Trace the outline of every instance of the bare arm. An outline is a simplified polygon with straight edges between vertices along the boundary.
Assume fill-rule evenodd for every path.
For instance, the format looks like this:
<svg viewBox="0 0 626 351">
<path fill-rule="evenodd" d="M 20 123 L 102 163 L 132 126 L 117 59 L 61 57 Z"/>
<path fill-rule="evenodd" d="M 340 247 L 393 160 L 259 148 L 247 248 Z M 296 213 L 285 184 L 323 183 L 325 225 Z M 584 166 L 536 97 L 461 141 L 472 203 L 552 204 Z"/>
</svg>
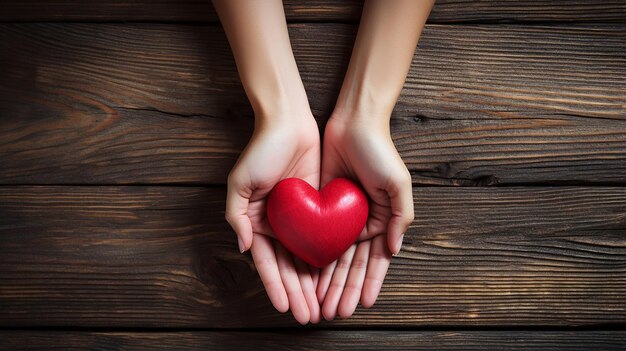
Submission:
<svg viewBox="0 0 626 351">
<path fill-rule="evenodd" d="M 370 212 L 367 224 L 356 247 L 342 256 L 337 263 L 324 269 L 319 281 L 317 292 L 325 319 L 333 319 L 337 314 L 345 318 L 353 313 L 359 300 L 364 307 L 371 307 L 377 298 L 393 254 L 397 254 L 400 250 L 404 234 L 414 217 L 411 176 L 396 149 L 391 138 L 389 123 L 392 111 L 403 85 L 412 60 L 416 45 L 434 1 L 408 0 L 367 0 L 365 4 L 359 29 L 349 65 L 335 109 L 325 128 L 321 180 L 322 185 L 337 177 L 346 176 L 358 179 L 370 197 Z"/>
<path fill-rule="evenodd" d="M 289 39 L 286 21 L 281 0 L 252 1 L 248 0 L 213 0 L 214 4 L 226 33 L 234 55 L 240 78 L 257 118 L 275 118 L 289 114 L 300 116 L 300 110 L 308 110 L 308 103 L 306 95 L 295 61 Z"/>
<path fill-rule="evenodd" d="M 388 125 L 390 116 L 401 90 L 410 67 L 417 43 L 435 0 L 369 0 L 365 2 L 360 26 L 348 68 L 334 112 L 360 116 L 380 125 Z"/>
<path fill-rule="evenodd" d="M 284 12 L 281 0 L 214 0 L 214 4 L 224 28 L 233 52 L 242 83 L 255 113 L 255 130 L 248 144 L 229 174 L 226 204 L 226 219 L 236 232 L 241 253 L 250 249 L 256 266 L 270 299 L 277 310 L 284 312 L 290 309 L 299 323 L 316 322 L 321 318 L 319 305 L 315 295 L 318 271 L 311 270 L 274 240 L 265 213 L 266 200 L 274 185 L 284 178 L 297 177 L 305 180 L 315 187 L 319 187 L 320 161 L 320 145 L 318 128 L 310 110 L 304 88 L 300 78 L 290 44 Z"/>
</svg>

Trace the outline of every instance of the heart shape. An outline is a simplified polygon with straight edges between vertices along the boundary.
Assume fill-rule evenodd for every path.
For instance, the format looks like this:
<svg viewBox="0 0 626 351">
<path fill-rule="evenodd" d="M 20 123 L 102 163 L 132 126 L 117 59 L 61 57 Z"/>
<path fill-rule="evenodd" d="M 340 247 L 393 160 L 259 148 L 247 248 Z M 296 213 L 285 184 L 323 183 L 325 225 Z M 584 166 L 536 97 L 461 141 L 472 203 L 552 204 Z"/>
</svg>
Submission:
<svg viewBox="0 0 626 351">
<path fill-rule="evenodd" d="M 270 225 L 278 240 L 292 253 L 310 265 L 321 268 L 336 260 L 357 240 L 367 221 L 369 208 L 367 197 L 361 188 L 350 180 L 343 178 L 334 179 L 318 191 L 306 182 L 297 178 L 289 178 L 281 181 L 274 187 L 267 201 L 267 214 Z"/>
</svg>

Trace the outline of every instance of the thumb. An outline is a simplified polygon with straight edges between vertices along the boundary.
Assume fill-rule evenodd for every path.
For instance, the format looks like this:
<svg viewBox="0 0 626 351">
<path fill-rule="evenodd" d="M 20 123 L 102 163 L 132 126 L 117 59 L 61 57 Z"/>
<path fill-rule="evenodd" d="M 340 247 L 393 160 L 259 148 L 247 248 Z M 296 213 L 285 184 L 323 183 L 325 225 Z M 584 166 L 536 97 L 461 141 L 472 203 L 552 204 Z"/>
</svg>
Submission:
<svg viewBox="0 0 626 351">
<path fill-rule="evenodd" d="M 393 255 L 397 255 L 400 251 L 405 232 L 414 219 L 414 211 L 412 185 L 410 175 L 405 179 L 392 183 L 388 192 L 390 198 L 391 208 L 391 217 L 387 228 L 388 240 L 388 247 Z"/>
<path fill-rule="evenodd" d="M 252 225 L 247 213 L 248 209 L 250 193 L 246 193 L 244 187 L 229 180 L 226 202 L 225 218 L 235 232 L 238 238 L 239 251 L 242 253 L 248 250 L 252 244 L 253 236 Z"/>
</svg>

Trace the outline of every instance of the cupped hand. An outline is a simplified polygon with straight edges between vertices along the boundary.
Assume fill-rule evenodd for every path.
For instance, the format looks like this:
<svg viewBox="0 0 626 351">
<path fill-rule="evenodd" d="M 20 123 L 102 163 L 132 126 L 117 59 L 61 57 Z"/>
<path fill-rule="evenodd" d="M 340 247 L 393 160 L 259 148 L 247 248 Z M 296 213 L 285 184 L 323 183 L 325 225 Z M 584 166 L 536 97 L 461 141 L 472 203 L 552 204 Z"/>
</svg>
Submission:
<svg viewBox="0 0 626 351">
<path fill-rule="evenodd" d="M 317 124 L 310 113 L 271 120 L 258 118 L 253 135 L 229 175 L 226 205 L 226 219 L 237 234 L 240 252 L 251 249 L 253 260 L 272 303 L 279 312 L 286 312 L 290 308 L 296 320 L 302 324 L 318 322 L 321 318 L 320 307 L 315 293 L 320 271 L 309 266 L 290 254 L 282 245 L 275 240 L 266 216 L 266 200 L 271 190 L 280 180 L 291 177 L 301 178 L 317 189 L 319 185 L 320 173 L 320 142 Z"/>
<path fill-rule="evenodd" d="M 322 307 L 322 315 L 330 321 L 338 315 L 343 318 L 351 316 L 360 300 L 362 305 L 367 308 L 371 307 L 376 300 L 391 260 L 391 255 L 399 252 L 405 232 L 414 218 L 411 176 L 393 144 L 388 125 L 375 124 L 365 116 L 341 116 L 333 115 L 329 120 L 324 133 L 321 178 L 322 186 L 336 177 L 348 177 L 359 181 L 370 198 L 370 211 L 367 223 L 357 243 L 350 248 L 340 259 L 322 270 L 317 289 L 317 295 Z"/>
</svg>

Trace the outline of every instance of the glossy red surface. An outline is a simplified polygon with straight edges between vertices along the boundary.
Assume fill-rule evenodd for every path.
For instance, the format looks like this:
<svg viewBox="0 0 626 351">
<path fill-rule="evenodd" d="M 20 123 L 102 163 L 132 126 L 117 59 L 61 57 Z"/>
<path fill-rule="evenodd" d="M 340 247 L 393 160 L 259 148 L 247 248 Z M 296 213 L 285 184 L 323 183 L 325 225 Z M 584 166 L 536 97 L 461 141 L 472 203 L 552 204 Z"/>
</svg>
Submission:
<svg viewBox="0 0 626 351">
<path fill-rule="evenodd" d="M 368 199 L 362 189 L 352 181 L 344 178 L 335 179 L 318 191 L 301 179 L 289 178 L 278 183 L 271 192 L 267 205 L 267 213 L 270 224 L 277 238 L 288 250 L 307 263 L 320 268 L 329 264 L 341 256 L 356 240 L 366 224 L 368 213 Z"/>
</svg>

